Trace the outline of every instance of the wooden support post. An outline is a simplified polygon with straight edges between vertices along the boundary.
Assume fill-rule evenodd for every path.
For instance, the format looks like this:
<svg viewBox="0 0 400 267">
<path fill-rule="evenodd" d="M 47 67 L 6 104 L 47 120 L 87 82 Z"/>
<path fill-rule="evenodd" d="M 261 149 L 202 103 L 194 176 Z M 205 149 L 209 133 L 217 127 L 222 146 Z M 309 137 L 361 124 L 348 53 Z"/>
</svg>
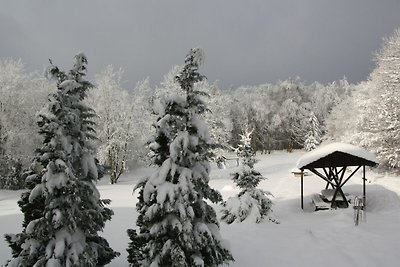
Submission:
<svg viewBox="0 0 400 267">
<path fill-rule="evenodd" d="M 304 209 L 303 196 L 303 179 L 304 173 L 302 169 L 301 171 L 301 207 L 302 211 Z"/>
<path fill-rule="evenodd" d="M 364 164 L 363 166 L 363 179 L 362 177 L 363 181 L 363 198 L 364 208 L 366 204 L 366 169 Z"/>
</svg>

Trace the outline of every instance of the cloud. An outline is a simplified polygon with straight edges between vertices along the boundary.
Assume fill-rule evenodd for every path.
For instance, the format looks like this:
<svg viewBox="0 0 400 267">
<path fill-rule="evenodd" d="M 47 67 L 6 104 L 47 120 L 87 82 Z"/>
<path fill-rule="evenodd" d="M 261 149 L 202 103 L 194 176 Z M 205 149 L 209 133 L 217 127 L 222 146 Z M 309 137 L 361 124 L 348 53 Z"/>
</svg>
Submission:
<svg viewBox="0 0 400 267">
<path fill-rule="evenodd" d="M 50 57 L 55 63 L 68 68 L 75 53 L 83 50 L 89 58 L 89 73 L 99 72 L 109 64 L 123 68 L 131 87 L 138 81 L 148 76 L 157 84 L 173 65 L 182 64 L 186 53 L 192 47 L 201 46 L 206 52 L 206 61 L 202 71 L 210 80 L 219 80 L 222 86 L 266 83 L 297 76 L 310 82 L 317 80 L 323 82 L 332 81 L 346 76 L 355 83 L 366 78 L 373 67 L 372 53 L 380 48 L 382 36 L 389 36 L 400 23 L 400 2 L 393 0 L 380 1 L 366 0 L 310 1 L 224 0 L 212 0 L 194 1 L 180 0 L 158 1 L 154 0 L 138 1 L 76 1 L 4 1 L 0 15 L 0 36 L 4 37 L 0 43 L 0 57 L 21 57 L 31 69 L 42 69 Z"/>
<path fill-rule="evenodd" d="M 27 40 L 27 37 L 22 30 L 18 22 L 12 18 L 4 15 L 5 16 L 0 16 L 0 31 L 1 35 L 0 48 L 0 58 L 15 58 L 15 59 L 19 58 L 26 57 L 25 47 L 24 44 Z"/>
</svg>

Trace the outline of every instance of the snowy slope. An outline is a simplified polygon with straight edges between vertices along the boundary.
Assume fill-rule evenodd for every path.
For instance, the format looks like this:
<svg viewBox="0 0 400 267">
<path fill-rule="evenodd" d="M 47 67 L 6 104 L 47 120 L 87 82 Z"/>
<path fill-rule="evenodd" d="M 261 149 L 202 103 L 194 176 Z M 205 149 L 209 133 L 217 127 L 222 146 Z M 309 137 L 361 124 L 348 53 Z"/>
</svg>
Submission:
<svg viewBox="0 0 400 267">
<path fill-rule="evenodd" d="M 241 267 L 286 266 L 312 267 L 317 266 L 339 266 L 344 267 L 349 266 L 372 267 L 378 266 L 392 267 L 400 265 L 400 178 L 380 175 L 368 172 L 367 199 L 367 221 L 355 227 L 353 221 L 353 208 L 313 212 L 309 197 L 324 188 L 326 183 L 314 176 L 306 176 L 304 181 L 305 203 L 305 211 L 300 210 L 300 180 L 292 175 L 291 171 L 304 152 L 296 152 L 289 154 L 282 152 L 276 152 L 270 155 L 257 156 L 261 161 L 254 167 L 268 178 L 259 185 L 275 195 L 273 211 L 281 224 L 265 223 L 257 224 L 246 222 L 229 225 L 221 223 L 221 231 L 224 239 L 229 243 L 236 261 L 231 266 Z M 115 213 L 112 221 L 107 223 L 104 234 L 114 249 L 121 252 L 122 256 L 113 261 L 109 266 L 127 266 L 126 251 L 128 240 L 126 229 L 133 227 L 137 216 L 134 208 L 137 195 L 131 193 L 136 180 L 152 171 L 148 169 L 139 169 L 122 178 L 118 185 L 108 185 L 106 178 L 99 183 L 99 189 L 103 197 L 112 199 L 111 207 Z M 22 218 L 16 203 L 20 193 L 2 190 L 0 194 L 0 233 L 19 232 Z M 225 199 L 238 192 L 228 175 L 236 170 L 235 161 L 229 161 L 225 170 L 214 168 L 211 174 L 211 186 L 219 190 Z M 344 188 L 345 194 L 362 195 L 361 173 L 350 180 Z M 4 240 L 0 238 L 0 264 L 10 257 L 10 250 Z"/>
</svg>

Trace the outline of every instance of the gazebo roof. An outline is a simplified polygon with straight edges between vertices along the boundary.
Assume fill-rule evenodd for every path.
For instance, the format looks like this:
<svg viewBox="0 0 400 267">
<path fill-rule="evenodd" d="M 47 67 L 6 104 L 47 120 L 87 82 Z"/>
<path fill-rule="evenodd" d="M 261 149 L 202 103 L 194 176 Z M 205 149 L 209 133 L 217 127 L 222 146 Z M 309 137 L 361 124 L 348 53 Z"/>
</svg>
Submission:
<svg viewBox="0 0 400 267">
<path fill-rule="evenodd" d="M 306 169 L 310 169 L 330 167 L 360 166 L 375 166 L 379 164 L 374 154 L 360 147 L 348 144 L 342 143 L 333 143 L 325 146 L 320 147 L 306 154 L 299 159 L 297 163 L 297 168 L 302 170 Z"/>
</svg>

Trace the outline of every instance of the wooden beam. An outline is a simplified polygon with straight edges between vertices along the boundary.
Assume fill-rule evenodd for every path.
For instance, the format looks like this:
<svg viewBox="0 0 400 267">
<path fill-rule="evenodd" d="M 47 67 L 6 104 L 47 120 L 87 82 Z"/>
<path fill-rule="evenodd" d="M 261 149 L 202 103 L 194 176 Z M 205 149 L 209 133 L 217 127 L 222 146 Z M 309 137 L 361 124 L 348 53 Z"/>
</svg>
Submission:
<svg viewBox="0 0 400 267">
<path fill-rule="evenodd" d="M 343 183 L 342 186 L 346 184 L 351 177 L 363 166 L 358 166 L 356 170 L 354 171 L 353 172 Z"/>
<path fill-rule="evenodd" d="M 347 199 L 342 189 L 343 184 L 342 183 L 345 172 L 346 167 L 344 167 L 339 171 L 338 172 L 337 167 L 332 167 L 331 171 L 334 174 L 332 178 L 336 184 L 336 188 L 331 201 L 332 202 L 331 206 L 334 208 L 338 205 L 336 205 L 336 200 L 338 193 L 342 196 L 343 200 L 344 204 L 345 202 L 346 207 L 348 207 Z M 339 176 L 340 174 L 340 178 Z"/>
<path fill-rule="evenodd" d="M 329 174 L 326 170 L 326 168 L 323 168 L 323 170 L 328 180 L 329 180 L 330 175 Z M 325 188 L 326 189 L 328 189 L 330 184 L 329 182 L 328 182 Z M 333 189 L 333 186 L 332 187 Z"/>
<path fill-rule="evenodd" d="M 325 169 L 327 168 L 323 168 L 323 170 L 327 178 L 328 180 L 330 176 L 330 173 Z"/>
<path fill-rule="evenodd" d="M 347 168 L 347 166 L 346 166 L 342 168 L 341 171 L 338 172 L 338 176 L 340 173 L 341 172 L 342 172 L 341 175 L 339 182 L 339 184 L 341 184 L 343 180 L 345 172 Z"/>
<path fill-rule="evenodd" d="M 309 169 L 310 171 L 319 177 L 324 180 L 328 183 L 332 185 L 334 188 L 335 184 L 334 184 L 320 173 L 316 170 L 312 168 L 313 169 Z"/>
<path fill-rule="evenodd" d="M 336 185 L 336 189 L 335 190 L 332 198 L 331 201 L 332 202 L 331 205 L 332 208 L 336 208 L 337 204 L 336 206 L 336 199 L 338 191 L 342 189 L 340 189 L 340 184 L 339 180 L 337 176 L 337 171 L 335 167 L 336 176 L 335 173 L 332 177 Z M 332 174 L 333 172 L 334 174 L 333 167 L 331 167 Z"/>
</svg>

